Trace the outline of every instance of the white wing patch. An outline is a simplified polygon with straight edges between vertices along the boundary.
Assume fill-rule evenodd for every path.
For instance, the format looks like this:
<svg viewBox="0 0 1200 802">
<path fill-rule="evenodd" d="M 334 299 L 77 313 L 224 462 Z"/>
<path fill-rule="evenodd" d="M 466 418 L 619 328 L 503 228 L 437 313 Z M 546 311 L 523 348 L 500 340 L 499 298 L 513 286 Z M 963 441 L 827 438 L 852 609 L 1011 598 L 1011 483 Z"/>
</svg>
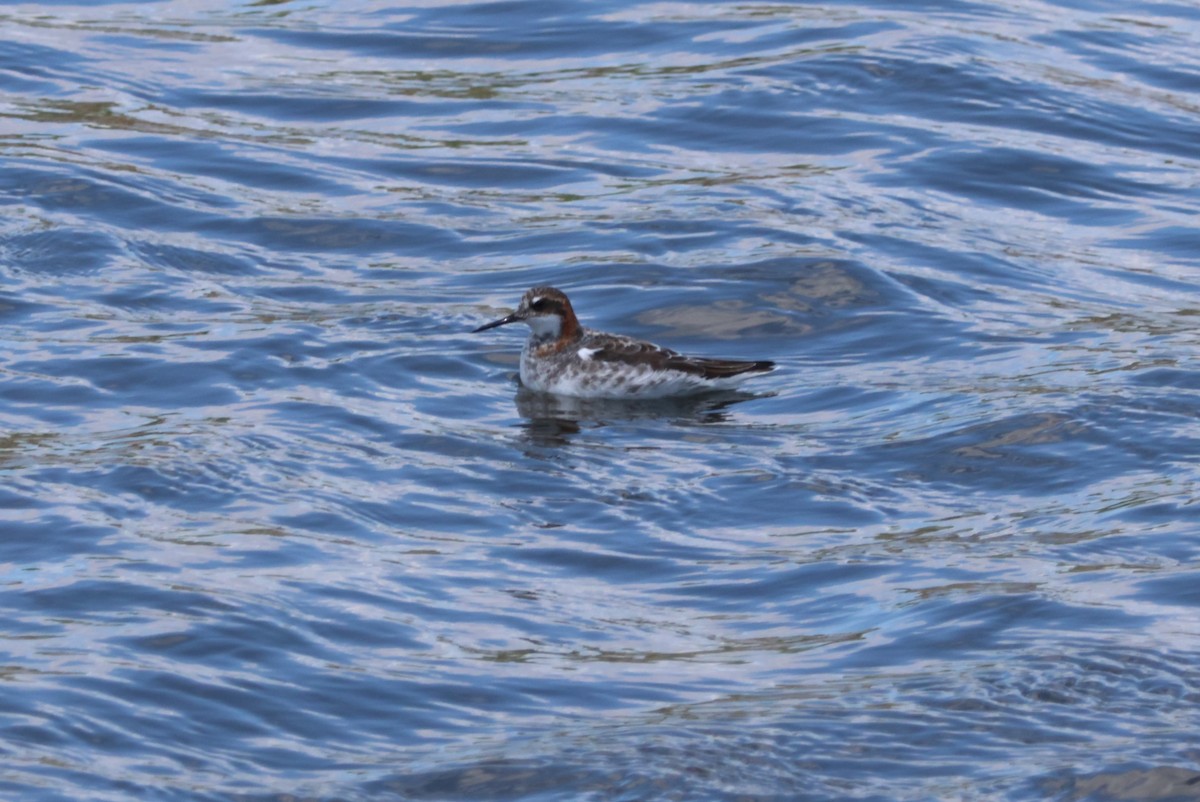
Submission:
<svg viewBox="0 0 1200 802">
<path fill-rule="evenodd" d="M 588 348 L 584 347 L 579 349 L 577 352 L 578 357 L 585 362 L 591 361 L 593 355 L 602 350 L 601 348 Z"/>
</svg>

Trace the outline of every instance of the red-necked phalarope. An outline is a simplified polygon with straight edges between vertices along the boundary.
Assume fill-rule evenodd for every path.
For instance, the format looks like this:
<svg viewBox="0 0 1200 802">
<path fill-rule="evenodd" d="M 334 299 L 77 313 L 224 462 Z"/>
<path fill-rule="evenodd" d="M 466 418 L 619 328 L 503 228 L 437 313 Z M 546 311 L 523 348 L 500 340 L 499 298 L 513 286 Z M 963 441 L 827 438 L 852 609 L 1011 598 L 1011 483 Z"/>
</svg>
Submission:
<svg viewBox="0 0 1200 802">
<path fill-rule="evenodd" d="M 567 296 L 558 289 L 542 286 L 527 290 L 515 313 L 478 327 L 474 333 L 517 322 L 525 322 L 532 330 L 521 353 L 520 378 L 526 387 L 539 392 L 598 399 L 657 398 L 686 395 L 731 388 L 751 375 L 771 371 L 775 364 L 770 361 L 743 361 L 688 357 L 650 343 L 619 335 L 585 329 L 578 321 Z"/>
</svg>

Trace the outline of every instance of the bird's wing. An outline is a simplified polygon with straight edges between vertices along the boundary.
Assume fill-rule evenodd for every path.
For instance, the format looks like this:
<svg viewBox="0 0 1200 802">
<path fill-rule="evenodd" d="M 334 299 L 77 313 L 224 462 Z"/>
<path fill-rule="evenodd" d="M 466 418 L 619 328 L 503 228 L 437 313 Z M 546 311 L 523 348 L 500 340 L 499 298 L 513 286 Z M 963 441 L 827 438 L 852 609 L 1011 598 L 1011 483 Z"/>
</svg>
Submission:
<svg viewBox="0 0 1200 802">
<path fill-rule="evenodd" d="M 654 344 L 617 335 L 603 334 L 593 334 L 588 337 L 585 345 L 590 359 L 603 362 L 642 366 L 655 370 L 673 370 L 709 379 L 729 377 L 748 372 L 769 371 L 774 367 L 774 363 L 767 361 L 744 361 L 689 357 Z"/>
</svg>

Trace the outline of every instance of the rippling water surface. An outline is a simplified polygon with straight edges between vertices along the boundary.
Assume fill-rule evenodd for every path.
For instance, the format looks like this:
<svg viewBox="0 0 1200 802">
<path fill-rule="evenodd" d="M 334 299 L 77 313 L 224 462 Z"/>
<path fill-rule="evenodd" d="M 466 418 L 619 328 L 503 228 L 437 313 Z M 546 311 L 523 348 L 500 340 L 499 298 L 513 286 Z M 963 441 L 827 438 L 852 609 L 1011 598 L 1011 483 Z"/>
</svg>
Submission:
<svg viewBox="0 0 1200 802">
<path fill-rule="evenodd" d="M 576 3 L 181 2 L 4 4 L 0 48 L 0 795 L 16 800 L 1033 800 L 1200 799 L 1200 226 L 1200 9 L 1157 2 L 696 3 L 614 0 Z M 535 283 L 567 289 L 584 322 L 699 353 L 780 363 L 742 395 L 626 405 L 539 397 L 517 387 L 518 331 L 466 332 L 508 310 Z"/>
</svg>

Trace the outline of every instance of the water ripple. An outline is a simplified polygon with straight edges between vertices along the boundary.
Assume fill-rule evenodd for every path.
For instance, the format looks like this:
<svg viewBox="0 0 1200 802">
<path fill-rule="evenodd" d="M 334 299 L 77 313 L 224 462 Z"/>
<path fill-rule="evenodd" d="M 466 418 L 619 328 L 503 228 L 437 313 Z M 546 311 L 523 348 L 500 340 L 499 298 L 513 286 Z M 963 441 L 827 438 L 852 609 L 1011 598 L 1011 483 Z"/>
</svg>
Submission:
<svg viewBox="0 0 1200 802">
<path fill-rule="evenodd" d="M 366 0 L 345 5 L 14 4 L 0 15 L 10 36 L 0 46 L 0 467 L 1 675 L 15 691 L 0 701 L 2 793 L 26 800 L 225 799 L 1132 799 L 1193 798 L 1198 701 L 1196 608 L 1197 378 L 1197 11 L 1167 3 L 838 3 L 821 6 L 612 2 L 578 9 L 523 2 L 385 6 Z M 518 388 L 515 332 L 468 333 L 544 283 L 565 287 L 585 323 L 716 356 L 775 359 L 780 368 L 739 393 L 632 405 L 545 397 Z"/>
</svg>

